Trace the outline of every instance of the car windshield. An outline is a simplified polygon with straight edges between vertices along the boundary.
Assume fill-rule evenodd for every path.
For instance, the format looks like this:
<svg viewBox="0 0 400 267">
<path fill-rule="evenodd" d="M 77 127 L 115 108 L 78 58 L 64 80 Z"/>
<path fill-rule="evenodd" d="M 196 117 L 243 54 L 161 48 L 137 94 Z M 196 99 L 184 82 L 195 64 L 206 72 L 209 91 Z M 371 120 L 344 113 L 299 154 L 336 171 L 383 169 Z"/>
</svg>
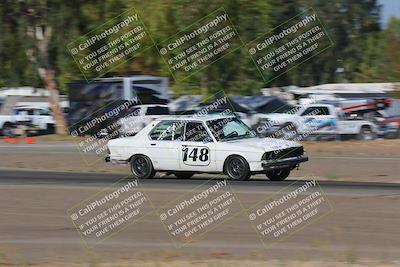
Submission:
<svg viewBox="0 0 400 267">
<path fill-rule="evenodd" d="M 215 120 L 207 121 L 207 125 L 218 142 L 219 141 L 227 141 L 240 139 L 256 137 L 254 133 L 247 125 L 237 118 L 233 117 L 229 117 L 227 118 L 223 118 Z"/>
</svg>

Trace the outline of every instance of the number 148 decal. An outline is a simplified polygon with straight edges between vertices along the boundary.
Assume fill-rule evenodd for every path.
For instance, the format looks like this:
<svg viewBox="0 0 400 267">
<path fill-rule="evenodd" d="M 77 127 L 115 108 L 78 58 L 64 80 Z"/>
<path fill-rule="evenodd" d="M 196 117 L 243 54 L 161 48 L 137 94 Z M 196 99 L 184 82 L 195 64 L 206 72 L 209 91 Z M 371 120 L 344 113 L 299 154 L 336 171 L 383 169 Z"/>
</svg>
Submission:
<svg viewBox="0 0 400 267">
<path fill-rule="evenodd" d="M 205 147 L 184 147 L 182 150 L 183 154 L 182 155 L 182 160 L 184 164 L 189 165 L 201 165 L 205 166 L 209 164 L 210 163 L 209 148 Z"/>
</svg>

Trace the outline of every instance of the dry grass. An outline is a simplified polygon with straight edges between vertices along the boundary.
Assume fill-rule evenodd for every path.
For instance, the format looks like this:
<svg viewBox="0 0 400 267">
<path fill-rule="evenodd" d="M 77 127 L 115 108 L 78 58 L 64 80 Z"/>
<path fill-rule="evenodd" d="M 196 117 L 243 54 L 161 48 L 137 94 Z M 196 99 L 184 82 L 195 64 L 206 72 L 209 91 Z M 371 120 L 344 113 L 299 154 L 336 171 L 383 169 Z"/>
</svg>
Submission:
<svg viewBox="0 0 400 267">
<path fill-rule="evenodd" d="M 400 152 L 398 149 L 400 146 L 400 139 L 395 139 L 391 140 L 385 140 L 363 141 L 352 140 L 346 141 L 334 141 L 306 142 L 302 142 L 307 152 L 316 154 L 317 153 L 337 154 L 338 155 L 358 155 L 381 156 L 393 156 L 398 157 L 400 156 Z"/>
<path fill-rule="evenodd" d="M 27 265 L 19 265 L 17 266 L 44 267 L 192 267 L 229 267 L 233 266 L 238 267 L 349 267 L 347 266 L 356 267 L 373 267 L 390 267 L 399 266 L 400 263 L 390 263 L 368 262 L 360 262 L 356 263 L 340 262 L 312 261 L 281 261 L 277 260 L 265 261 L 251 261 L 243 260 L 245 261 L 233 260 L 207 260 L 187 261 L 183 260 L 165 261 L 125 261 L 110 263 L 99 263 L 95 262 L 79 263 L 31 263 Z M 18 265 L 8 264 L 4 262 L 0 262 L 0 266 L 16 266 Z"/>
</svg>

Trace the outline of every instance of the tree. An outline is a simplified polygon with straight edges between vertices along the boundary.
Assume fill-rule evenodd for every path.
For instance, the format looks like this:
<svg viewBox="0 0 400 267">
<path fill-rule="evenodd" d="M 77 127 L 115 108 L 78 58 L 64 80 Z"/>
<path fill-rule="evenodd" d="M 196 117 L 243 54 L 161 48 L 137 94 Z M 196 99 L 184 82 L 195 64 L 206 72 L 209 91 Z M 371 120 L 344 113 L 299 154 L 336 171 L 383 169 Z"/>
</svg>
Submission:
<svg viewBox="0 0 400 267">
<path fill-rule="evenodd" d="M 37 70 L 41 79 L 42 79 L 44 86 L 49 91 L 49 98 L 48 96 L 49 105 L 53 113 L 56 127 L 56 133 L 61 134 L 67 134 L 67 127 L 65 119 L 59 103 L 59 93 L 56 85 L 55 70 L 49 54 L 49 44 L 53 31 L 52 27 L 49 24 L 46 2 L 43 2 L 34 7 L 30 7 L 26 11 L 29 18 L 30 24 L 27 28 L 27 32 L 31 34 L 34 46 L 26 52 L 33 63 L 34 63 L 38 66 Z"/>
<path fill-rule="evenodd" d="M 400 80 L 400 19 L 392 17 L 389 21 L 387 28 L 378 34 L 372 35 L 367 39 L 367 45 L 363 55 L 359 70 L 356 74 L 356 81 L 363 82 L 399 82 Z"/>
<path fill-rule="evenodd" d="M 67 93 L 68 82 L 84 78 L 66 48 L 68 44 L 131 7 L 137 10 L 154 42 L 158 44 L 186 28 L 194 22 L 220 7 L 224 7 L 244 43 L 249 43 L 309 7 L 313 7 L 334 42 L 334 46 L 281 76 L 268 84 L 264 83 L 245 47 L 240 48 L 183 81 L 175 82 L 167 66 L 154 46 L 111 71 L 118 75 L 145 74 L 167 76 L 171 79 L 172 90 L 175 95 L 190 94 L 212 94 L 223 89 L 228 92 L 239 94 L 257 94 L 262 86 L 281 86 L 293 84 L 303 86 L 342 81 L 369 81 L 373 80 L 398 79 L 398 66 L 395 59 L 398 55 L 399 48 L 390 31 L 399 32 L 396 22 L 392 22 L 382 35 L 379 23 L 380 17 L 380 7 L 377 0 L 334 0 L 330 1 L 310 0 L 204 0 L 197 1 L 185 0 L 154 0 L 150 1 L 128 0 L 72 0 L 68 1 L 56 0 L 24 0 L 20 1 L 4 0 L 0 2 L 0 86 L 16 86 L 27 85 L 39 87 L 51 84 L 63 93 Z M 39 49 L 38 44 L 44 45 L 43 40 L 38 40 L 37 34 L 47 38 L 46 49 Z M 37 73 L 39 68 L 52 69 L 52 74 L 45 75 Z M 54 74 L 54 82 L 44 82 L 43 77 L 50 77 Z M 336 71 L 341 67 L 346 71 L 340 77 Z M 187 74 L 177 72 L 175 76 L 182 77 Z M 236 41 L 232 45 L 241 46 L 241 41 Z"/>
</svg>

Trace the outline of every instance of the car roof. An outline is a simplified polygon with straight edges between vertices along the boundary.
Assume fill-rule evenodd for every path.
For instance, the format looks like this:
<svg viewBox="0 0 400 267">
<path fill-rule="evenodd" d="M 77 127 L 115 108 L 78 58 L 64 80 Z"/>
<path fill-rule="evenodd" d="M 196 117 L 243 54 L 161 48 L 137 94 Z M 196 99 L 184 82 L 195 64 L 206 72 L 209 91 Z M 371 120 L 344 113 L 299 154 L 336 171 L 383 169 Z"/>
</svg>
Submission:
<svg viewBox="0 0 400 267">
<path fill-rule="evenodd" d="M 162 104 L 144 104 L 140 105 L 135 106 L 137 107 L 168 107 L 168 105 Z"/>
<path fill-rule="evenodd" d="M 315 103 L 316 104 L 310 104 L 305 106 L 308 107 L 330 107 L 334 105 L 328 104 L 324 104 L 326 103 L 321 104 Z"/>
<path fill-rule="evenodd" d="M 17 110 L 49 110 L 49 109 L 44 107 L 26 106 L 16 106 L 12 109 Z"/>
<path fill-rule="evenodd" d="M 174 115 L 168 116 L 155 120 L 156 121 L 166 121 L 170 120 L 183 121 L 204 121 L 204 122 L 212 120 L 227 118 L 233 118 L 237 116 L 233 115 L 227 115 L 214 114 L 210 115 Z"/>
</svg>

